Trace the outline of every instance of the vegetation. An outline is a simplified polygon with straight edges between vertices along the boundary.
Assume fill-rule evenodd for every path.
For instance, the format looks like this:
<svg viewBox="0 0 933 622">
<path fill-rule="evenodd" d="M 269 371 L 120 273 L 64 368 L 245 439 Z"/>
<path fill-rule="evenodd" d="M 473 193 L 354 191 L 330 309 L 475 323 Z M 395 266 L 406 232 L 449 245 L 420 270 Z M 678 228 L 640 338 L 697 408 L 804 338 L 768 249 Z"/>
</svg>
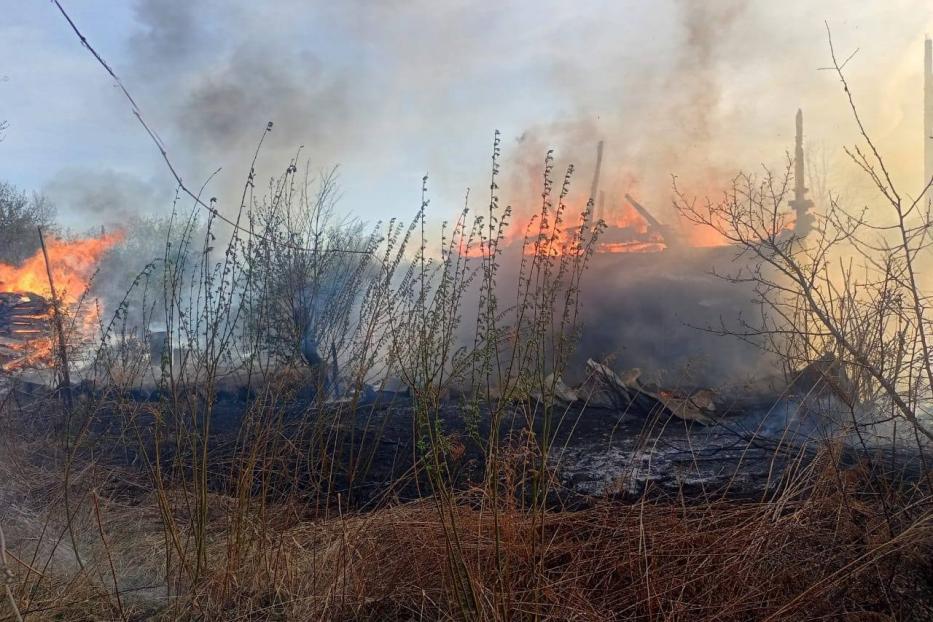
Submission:
<svg viewBox="0 0 933 622">
<path fill-rule="evenodd" d="M 10 379 L 0 402 L 0 486 L 7 595 L 0 613 L 8 619 L 366 619 L 569 620 L 644 619 L 913 619 L 929 617 L 932 531 L 929 481 L 889 473 L 869 454 L 847 464 L 839 440 L 820 441 L 814 458 L 802 454 L 776 488 L 749 502 L 709 489 L 701 496 L 644 494 L 635 499 L 599 497 L 574 507 L 562 506 L 554 446 L 558 429 L 571 424 L 555 396 L 580 326 L 580 288 L 603 226 L 586 209 L 579 222 L 570 222 L 566 202 L 574 171 L 556 176 L 551 153 L 544 159 L 540 210 L 527 228 L 517 284 L 500 284 L 504 233 L 511 215 L 498 198 L 500 139 L 495 135 L 487 206 L 474 216 L 468 205 L 433 243 L 427 233 L 428 185 L 413 221 L 379 223 L 371 230 L 336 219 L 334 176 L 302 173 L 297 160 L 260 195 L 250 172 L 237 210 L 224 221 L 196 195 L 187 217 L 178 208 L 164 228 L 163 252 L 137 275 L 100 330 L 85 383 L 30 397 Z M 683 211 L 733 240 L 755 257 L 751 274 L 765 310 L 764 323 L 738 336 L 768 337 L 764 344 L 785 356 L 789 370 L 834 351 L 854 383 L 859 402 L 910 427 L 919 439 L 928 433 L 922 410 L 930 390 L 924 290 L 912 275 L 925 244 L 926 222 L 908 224 L 922 210 L 902 202 L 883 172 L 883 162 L 871 146 L 875 162 L 854 152 L 896 212 L 898 244 L 870 244 L 856 234 L 869 224 L 832 207 L 813 243 L 785 237 L 777 218 L 787 181 L 769 176 L 763 186 L 741 176 L 724 202 L 699 206 L 680 197 Z M 366 494 L 364 483 L 388 424 L 372 394 L 402 401 L 411 429 L 411 455 L 398 456 L 406 472 L 377 495 Z M 862 251 L 866 278 L 843 264 L 842 281 L 828 274 L 827 260 L 842 242 Z M 481 457 L 475 478 L 460 474 L 469 451 Z M 167 345 L 156 358 L 148 346 L 157 323 Z M 242 390 L 234 417 L 220 396 Z M 452 405 L 465 433 L 447 428 Z M 853 427 L 866 424 L 852 406 Z M 387 391 L 400 378 L 405 391 Z M 400 491 L 417 489 L 415 501 Z"/>
<path fill-rule="evenodd" d="M 48 199 L 39 194 L 29 195 L 6 182 L 0 181 L 0 263 L 17 264 L 35 253 L 39 248 L 38 227 L 51 230 L 54 226 L 55 211 Z"/>
</svg>

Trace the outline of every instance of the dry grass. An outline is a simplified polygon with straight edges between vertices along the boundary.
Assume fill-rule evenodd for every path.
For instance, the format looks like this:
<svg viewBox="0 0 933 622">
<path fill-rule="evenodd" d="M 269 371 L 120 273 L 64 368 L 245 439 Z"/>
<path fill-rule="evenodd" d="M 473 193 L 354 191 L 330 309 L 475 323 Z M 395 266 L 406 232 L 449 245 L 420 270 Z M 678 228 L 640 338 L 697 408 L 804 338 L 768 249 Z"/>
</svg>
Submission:
<svg viewBox="0 0 933 622">
<path fill-rule="evenodd" d="M 488 499 L 481 490 L 466 491 L 447 505 L 433 498 L 362 513 L 335 512 L 331 517 L 308 517 L 301 505 L 281 504 L 263 513 L 244 512 L 233 497 L 211 495 L 206 572 L 193 584 L 179 580 L 167 585 L 165 563 L 166 541 L 155 491 L 131 492 L 119 473 L 82 470 L 72 481 L 74 499 L 83 500 L 73 521 L 84 569 L 78 566 L 62 520 L 53 475 L 11 459 L 11 450 L 23 457 L 34 448 L 6 450 L 3 465 L 18 464 L 18 471 L 4 470 L 6 508 L 1 515 L 14 559 L 14 593 L 27 620 L 85 620 L 124 619 L 327 620 L 578 620 L 923 619 L 932 616 L 930 582 L 933 524 L 928 499 L 903 490 L 881 499 L 866 469 L 837 470 L 828 452 L 796 490 L 766 502 L 690 501 L 674 498 L 641 500 L 632 504 L 603 498 L 584 510 L 539 512 L 504 506 L 498 513 L 498 536 Z M 450 525 L 455 525 L 476 607 L 465 606 L 448 546 Z M 111 481 L 109 496 L 89 483 Z M 169 490 L 165 493 L 182 498 L 183 491 Z M 100 524 L 95 523 L 95 502 L 99 508 Z M 178 525 L 190 524 L 180 512 Z M 0 621 L 10 614 L 0 607 Z"/>
<path fill-rule="evenodd" d="M 743 504 L 723 502 L 689 506 L 668 501 L 627 504 L 605 501 L 583 511 L 548 513 L 542 528 L 532 514 L 510 509 L 500 516 L 504 573 L 497 570 L 493 518 L 466 501 L 455 506 L 463 551 L 481 608 L 467 613 L 475 619 L 540 619 L 563 620 L 653 619 L 709 620 L 793 619 L 846 616 L 850 619 L 905 619 L 933 613 L 923 599 L 931 596 L 922 574 L 929 571 L 933 526 L 929 513 L 904 517 L 900 530 L 892 533 L 879 507 L 859 494 L 859 479 L 842 482 L 827 472 L 807 499 Z M 194 598 L 201 610 L 234 611 L 248 619 L 463 619 L 461 604 L 452 600 L 444 524 L 432 502 L 423 502 L 325 522 L 301 523 L 283 530 L 231 572 L 216 575 Z M 541 529 L 547 546 L 535 552 L 536 530 Z"/>
</svg>

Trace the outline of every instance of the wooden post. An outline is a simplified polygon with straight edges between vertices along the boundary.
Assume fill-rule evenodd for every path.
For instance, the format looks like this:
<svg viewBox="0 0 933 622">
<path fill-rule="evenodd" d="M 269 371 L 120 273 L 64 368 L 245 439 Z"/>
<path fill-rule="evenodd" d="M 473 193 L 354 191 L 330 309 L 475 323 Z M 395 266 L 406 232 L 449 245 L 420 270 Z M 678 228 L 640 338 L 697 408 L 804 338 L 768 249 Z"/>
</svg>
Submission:
<svg viewBox="0 0 933 622">
<path fill-rule="evenodd" d="M 335 345 L 332 341 L 331 345 L 332 373 L 332 386 L 333 396 L 335 399 L 340 397 L 339 373 L 337 355 Z"/>
<path fill-rule="evenodd" d="M 44 258 L 50 288 L 53 314 L 52 320 L 57 337 L 62 378 L 62 387 L 64 391 L 64 399 L 66 406 L 70 411 L 73 405 L 65 335 L 61 315 L 60 302 L 55 287 L 48 254 L 41 227 L 38 227 L 38 234 Z"/>
</svg>

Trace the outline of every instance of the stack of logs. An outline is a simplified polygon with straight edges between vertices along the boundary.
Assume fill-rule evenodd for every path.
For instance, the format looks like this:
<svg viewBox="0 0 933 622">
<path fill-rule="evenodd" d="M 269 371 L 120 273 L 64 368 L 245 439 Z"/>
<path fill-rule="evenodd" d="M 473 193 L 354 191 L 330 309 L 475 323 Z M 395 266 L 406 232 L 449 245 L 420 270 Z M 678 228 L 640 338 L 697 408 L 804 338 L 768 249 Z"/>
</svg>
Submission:
<svg viewBox="0 0 933 622">
<path fill-rule="evenodd" d="M 52 332 L 50 321 L 51 315 L 51 303 L 43 297 L 32 293 L 10 292 L 0 292 L 0 371 L 10 371 L 30 365 L 50 353 Z"/>
</svg>

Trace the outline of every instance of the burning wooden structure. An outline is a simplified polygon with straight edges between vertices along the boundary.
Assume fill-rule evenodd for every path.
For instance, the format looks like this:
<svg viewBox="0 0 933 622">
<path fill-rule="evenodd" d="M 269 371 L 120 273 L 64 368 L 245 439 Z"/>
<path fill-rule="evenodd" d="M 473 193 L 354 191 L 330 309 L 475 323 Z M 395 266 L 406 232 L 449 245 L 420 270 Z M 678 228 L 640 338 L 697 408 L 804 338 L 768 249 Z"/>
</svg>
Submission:
<svg viewBox="0 0 933 622">
<path fill-rule="evenodd" d="M 57 301 L 59 311 L 65 312 L 77 303 L 88 287 L 102 255 L 122 239 L 122 233 L 103 234 L 98 237 L 64 239 L 49 235 L 43 240 L 39 231 L 43 247 L 16 266 L 0 262 L 0 372 L 8 373 L 49 362 L 53 357 L 55 331 L 53 325 L 55 307 L 52 300 Z M 85 327 L 79 322 L 78 331 Z M 88 317 L 78 317 L 86 322 Z"/>
<path fill-rule="evenodd" d="M 51 326 L 52 306 L 47 299 L 37 294 L 20 292 L 0 292 L 0 370 L 8 372 L 35 364 L 48 356 L 52 348 L 52 330 Z"/>
</svg>

